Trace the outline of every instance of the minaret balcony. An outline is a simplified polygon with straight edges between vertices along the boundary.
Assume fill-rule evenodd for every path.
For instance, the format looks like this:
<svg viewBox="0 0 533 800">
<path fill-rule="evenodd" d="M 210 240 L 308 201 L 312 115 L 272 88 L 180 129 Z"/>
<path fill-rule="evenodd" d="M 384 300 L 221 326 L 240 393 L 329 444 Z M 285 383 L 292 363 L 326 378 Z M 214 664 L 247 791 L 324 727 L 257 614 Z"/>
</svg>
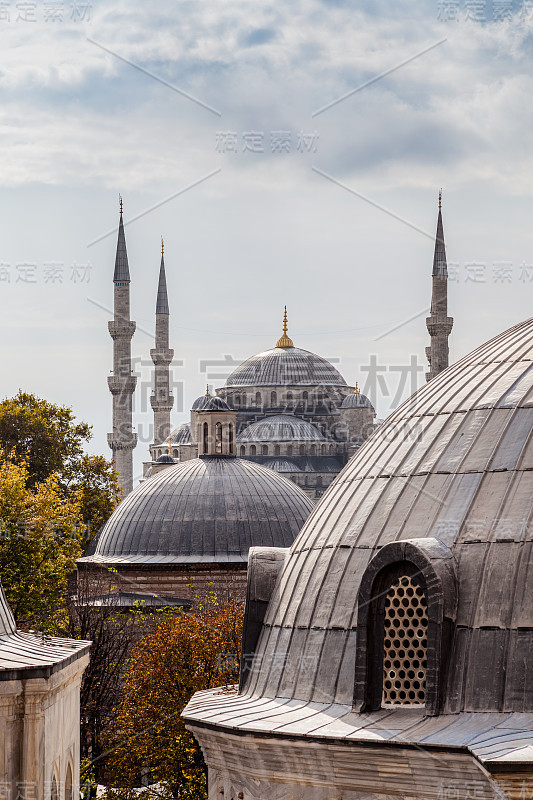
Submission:
<svg viewBox="0 0 533 800">
<path fill-rule="evenodd" d="M 167 367 L 171 362 L 174 355 L 174 349 L 150 349 L 150 355 L 154 365 L 158 366 L 162 365 Z"/>
<path fill-rule="evenodd" d="M 113 340 L 119 339 L 123 339 L 127 340 L 132 338 L 136 329 L 136 323 L 128 320 L 121 320 L 117 321 L 108 321 L 108 330 Z"/>
<path fill-rule="evenodd" d="M 446 317 L 431 316 L 431 317 L 426 318 L 427 329 L 430 336 L 438 336 L 440 335 L 449 336 L 453 326 L 454 318 Z"/>
<path fill-rule="evenodd" d="M 129 375 L 131 376 L 109 376 L 107 379 L 109 389 L 112 395 L 133 394 L 137 381 L 137 376 Z"/>
<path fill-rule="evenodd" d="M 172 409 L 174 402 L 174 396 L 170 395 L 166 398 L 159 398 L 159 399 L 154 396 L 150 396 L 150 401 L 153 412 L 162 411 L 169 411 Z"/>
<path fill-rule="evenodd" d="M 131 431 L 132 432 L 119 434 L 118 432 L 107 434 L 107 439 L 109 447 L 114 451 L 121 450 L 131 450 L 136 447 L 138 440 L 137 434 Z"/>
</svg>

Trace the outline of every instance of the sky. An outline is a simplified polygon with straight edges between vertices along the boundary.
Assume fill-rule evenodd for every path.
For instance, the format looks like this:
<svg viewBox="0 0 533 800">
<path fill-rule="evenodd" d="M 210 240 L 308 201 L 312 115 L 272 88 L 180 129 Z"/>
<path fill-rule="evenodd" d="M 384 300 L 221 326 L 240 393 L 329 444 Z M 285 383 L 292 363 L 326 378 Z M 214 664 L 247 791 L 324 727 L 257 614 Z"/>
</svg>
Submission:
<svg viewBox="0 0 533 800">
<path fill-rule="evenodd" d="M 400 0 L 396 3 L 310 0 L 287 3 L 241 0 L 161 0 L 154 6 L 136 1 L 44 2 L 0 1 L 0 216 L 0 320 L 2 339 L 2 397 L 11 397 L 20 388 L 66 406 L 94 427 L 89 452 L 110 454 L 105 436 L 111 429 L 111 399 L 106 380 L 112 365 L 112 343 L 106 327 L 112 316 L 113 275 L 119 192 L 123 198 L 131 281 L 132 316 L 138 327 L 131 346 L 138 382 L 133 419 L 140 439 L 134 455 L 136 476 L 147 457 L 153 422 L 150 404 L 155 301 L 162 235 L 168 283 L 176 426 L 187 419 L 191 402 L 209 386 L 221 386 L 235 364 L 276 344 L 286 303 L 293 343 L 332 360 L 351 386 L 357 380 L 383 418 L 425 380 L 426 315 L 429 307 L 438 192 L 442 186 L 444 227 L 449 267 L 449 314 L 456 319 L 449 344 L 452 362 L 496 334 L 531 315 L 533 279 L 533 5 L 515 0 Z"/>
</svg>

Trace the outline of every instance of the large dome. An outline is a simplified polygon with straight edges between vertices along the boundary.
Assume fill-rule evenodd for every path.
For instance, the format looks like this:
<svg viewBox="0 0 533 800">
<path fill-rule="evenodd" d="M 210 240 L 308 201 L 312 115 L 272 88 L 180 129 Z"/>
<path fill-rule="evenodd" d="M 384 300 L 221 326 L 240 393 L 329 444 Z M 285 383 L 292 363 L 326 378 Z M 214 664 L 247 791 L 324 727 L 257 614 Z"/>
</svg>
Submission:
<svg viewBox="0 0 533 800">
<path fill-rule="evenodd" d="M 302 385 L 309 386 L 347 386 L 341 374 L 325 359 L 311 352 L 295 347 L 276 347 L 255 355 L 248 359 L 235 370 L 226 381 L 225 387 Z"/>
<path fill-rule="evenodd" d="M 303 492 L 291 482 L 269 469 L 245 460 L 215 457 L 190 460 L 167 468 L 135 488 L 120 504 L 101 530 L 93 555 L 83 558 L 81 562 L 123 563 L 149 563 L 242 562 L 247 560 L 249 548 L 254 545 L 287 546 L 291 544 L 313 507 Z"/>
<path fill-rule="evenodd" d="M 356 454 L 323 497 L 287 554 L 271 600 L 256 651 L 259 668 L 248 679 L 247 694 L 282 698 L 352 707 L 354 692 L 364 691 L 374 663 L 367 660 L 373 629 L 360 621 L 370 617 L 376 583 L 387 563 L 400 570 L 405 563 L 419 565 L 411 580 L 426 580 L 429 624 L 434 626 L 428 634 L 428 692 L 439 693 L 441 713 L 476 712 L 533 712 L 533 322 L 532 318 L 491 340 L 433 379 L 394 412 Z"/>
<path fill-rule="evenodd" d="M 299 441 L 325 441 L 324 437 L 317 427 L 307 421 L 294 416 L 282 415 L 272 415 L 251 424 L 238 435 L 237 439 L 238 443 L 249 442 L 259 442 L 286 441 L 290 442 Z"/>
</svg>

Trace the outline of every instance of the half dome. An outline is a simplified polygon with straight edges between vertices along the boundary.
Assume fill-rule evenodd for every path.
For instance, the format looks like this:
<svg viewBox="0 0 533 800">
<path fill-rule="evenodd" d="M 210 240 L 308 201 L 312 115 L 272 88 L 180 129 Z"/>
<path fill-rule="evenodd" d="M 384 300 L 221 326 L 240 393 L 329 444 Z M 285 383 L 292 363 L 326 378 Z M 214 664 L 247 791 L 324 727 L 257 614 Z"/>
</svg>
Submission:
<svg viewBox="0 0 533 800">
<path fill-rule="evenodd" d="M 136 487 L 120 504 L 100 531 L 94 554 L 80 560 L 81 563 L 148 563 L 247 562 L 249 547 L 256 545 L 285 547 L 291 544 L 313 507 L 306 495 L 294 484 L 275 472 L 252 462 L 231 458 L 204 458 L 191 460 L 171 466 Z"/>
<path fill-rule="evenodd" d="M 237 442 L 242 443 L 246 442 L 299 441 L 325 441 L 325 438 L 316 426 L 307 421 L 294 416 L 284 415 L 275 415 L 266 417 L 251 424 L 238 435 Z"/>
<path fill-rule="evenodd" d="M 286 386 L 290 385 L 321 386 L 346 386 L 345 380 L 332 364 L 325 359 L 311 352 L 295 347 L 276 347 L 255 355 L 249 358 L 234 371 L 226 381 L 225 387 L 258 386 Z"/>
</svg>

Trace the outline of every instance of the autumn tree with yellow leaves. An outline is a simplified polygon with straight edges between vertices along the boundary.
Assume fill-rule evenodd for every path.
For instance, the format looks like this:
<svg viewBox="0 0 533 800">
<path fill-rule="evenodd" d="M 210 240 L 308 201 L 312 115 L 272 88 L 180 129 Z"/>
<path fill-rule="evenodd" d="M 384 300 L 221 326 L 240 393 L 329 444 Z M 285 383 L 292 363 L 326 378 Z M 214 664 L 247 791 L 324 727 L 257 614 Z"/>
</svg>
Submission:
<svg viewBox="0 0 533 800">
<path fill-rule="evenodd" d="M 123 800 L 137 797 L 133 789 L 142 785 L 156 785 L 155 796 L 163 798 L 179 797 L 189 800 L 207 800 L 207 772 L 200 748 L 185 726 L 180 714 L 194 692 L 218 686 L 225 687 L 238 681 L 243 615 L 243 604 L 230 602 L 219 605 L 215 597 L 210 597 L 190 613 L 182 612 L 163 621 L 158 628 L 135 646 L 131 664 L 126 677 L 124 698 L 105 734 L 104 751 L 107 771 L 112 775 L 112 788 L 108 788 L 108 797 Z"/>
</svg>

